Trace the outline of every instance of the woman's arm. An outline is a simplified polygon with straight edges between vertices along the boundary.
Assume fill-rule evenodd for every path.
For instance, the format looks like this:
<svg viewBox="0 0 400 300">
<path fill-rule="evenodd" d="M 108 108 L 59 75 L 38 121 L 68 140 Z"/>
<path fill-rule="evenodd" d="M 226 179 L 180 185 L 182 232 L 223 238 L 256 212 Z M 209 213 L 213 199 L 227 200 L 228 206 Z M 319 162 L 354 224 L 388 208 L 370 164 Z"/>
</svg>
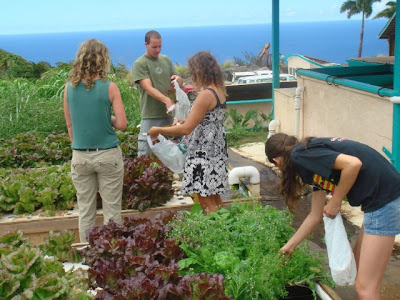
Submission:
<svg viewBox="0 0 400 300">
<path fill-rule="evenodd" d="M 343 154 L 340 154 L 336 159 L 333 166 L 333 169 L 341 171 L 340 179 L 337 186 L 335 188 L 334 193 L 328 204 L 324 207 L 324 211 L 325 215 L 329 217 L 333 217 L 337 215 L 340 211 L 341 207 L 341 203 L 343 199 L 348 193 L 354 184 L 356 180 L 360 170 L 362 166 L 362 163 L 357 157 Z"/>
<path fill-rule="evenodd" d="M 325 204 L 326 194 L 324 191 L 317 191 L 312 194 L 311 206 L 311 210 L 310 212 L 299 228 L 289 241 L 280 249 L 280 252 L 288 255 L 292 254 L 295 249 L 305 238 L 309 236 L 317 225 L 321 222 L 323 214 L 323 209 Z"/>
<path fill-rule="evenodd" d="M 72 126 L 71 119 L 69 109 L 67 98 L 67 88 L 68 82 L 65 86 L 64 91 L 63 103 L 64 111 L 64 115 L 68 132 L 71 143 L 73 139 Z"/>
<path fill-rule="evenodd" d="M 200 123 L 203 119 L 206 113 L 212 109 L 215 103 L 215 99 L 212 93 L 208 90 L 204 90 L 199 94 L 194 103 L 192 109 L 187 118 L 183 124 L 167 127 L 152 127 L 147 133 L 153 137 L 157 137 L 159 133 L 160 134 L 170 136 L 178 136 L 187 135 L 191 133 Z"/>
<path fill-rule="evenodd" d="M 111 82 L 109 88 L 109 97 L 111 101 L 113 109 L 115 116 L 111 116 L 111 122 L 113 127 L 117 129 L 125 129 L 127 126 L 127 121 L 125 111 L 123 105 L 122 100 L 118 86 L 115 83 Z"/>
</svg>

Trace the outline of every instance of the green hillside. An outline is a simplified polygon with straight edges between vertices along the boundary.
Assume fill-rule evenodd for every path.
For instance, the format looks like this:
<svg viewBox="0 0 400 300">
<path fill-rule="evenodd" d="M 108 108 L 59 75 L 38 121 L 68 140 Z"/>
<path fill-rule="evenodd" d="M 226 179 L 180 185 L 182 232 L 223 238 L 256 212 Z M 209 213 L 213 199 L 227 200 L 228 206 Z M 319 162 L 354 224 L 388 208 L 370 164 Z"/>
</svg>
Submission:
<svg viewBox="0 0 400 300">
<path fill-rule="evenodd" d="M 39 78 L 42 73 L 50 69 L 52 67 L 46 62 L 40 62 L 36 64 L 28 61 L 22 57 L 18 55 L 0 49 L 0 78 L 4 79 L 9 78 L 29 78 L 27 79 Z"/>
</svg>

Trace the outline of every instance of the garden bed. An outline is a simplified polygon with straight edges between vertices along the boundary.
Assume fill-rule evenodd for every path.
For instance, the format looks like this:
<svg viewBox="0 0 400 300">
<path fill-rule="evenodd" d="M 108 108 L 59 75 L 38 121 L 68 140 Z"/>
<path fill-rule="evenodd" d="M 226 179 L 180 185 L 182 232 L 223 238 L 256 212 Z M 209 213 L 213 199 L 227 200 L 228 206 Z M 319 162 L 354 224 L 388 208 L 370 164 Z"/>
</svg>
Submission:
<svg viewBox="0 0 400 300">
<path fill-rule="evenodd" d="M 71 230 L 75 232 L 75 242 L 79 242 L 78 217 L 78 210 L 73 210 L 71 211 L 57 211 L 55 216 L 49 217 L 39 213 L 35 215 L 3 215 L 0 219 L 0 235 L 19 230 L 23 231 L 25 237 L 29 238 L 31 245 L 38 245 L 43 243 L 45 238 L 47 238 L 50 231 L 54 231 Z M 169 209 L 177 211 L 182 210 L 188 210 L 193 204 L 193 200 L 189 197 L 175 196 L 163 206 L 148 209 L 145 211 L 141 212 L 137 210 L 122 210 L 122 218 L 130 216 L 141 217 L 147 217 L 152 219 L 155 215 L 166 209 Z M 103 224 L 103 215 L 102 210 L 98 210 L 96 216 L 96 226 L 99 226 Z"/>
<path fill-rule="evenodd" d="M 55 211 L 55 216 L 47 216 L 46 212 L 37 211 L 29 215 L 25 215 L 5 214 L 0 217 L 0 235 L 19 230 L 22 230 L 24 234 L 30 241 L 31 245 L 36 245 L 43 244 L 44 240 L 48 237 L 50 231 L 55 231 L 70 230 L 75 232 L 75 242 L 79 244 L 78 215 L 78 211 L 76 208 L 72 210 Z M 140 211 L 133 209 L 122 210 L 122 218 L 127 217 L 140 217 L 153 219 L 158 214 L 164 210 L 171 210 L 175 211 L 190 210 L 195 201 L 189 196 L 183 196 L 180 192 L 180 181 L 175 181 L 172 186 L 176 191 L 172 199 L 161 206 L 148 209 L 144 211 Z M 250 195 L 246 198 L 240 198 L 240 201 L 252 201 L 256 199 L 260 200 L 256 192 L 253 197 L 251 190 L 255 191 L 259 190 L 258 185 L 248 185 Z M 96 226 L 103 225 L 103 214 L 101 209 L 98 209 L 96 216 Z M 235 201 L 239 199 L 229 199 L 224 201 L 224 206 L 229 207 Z"/>
</svg>

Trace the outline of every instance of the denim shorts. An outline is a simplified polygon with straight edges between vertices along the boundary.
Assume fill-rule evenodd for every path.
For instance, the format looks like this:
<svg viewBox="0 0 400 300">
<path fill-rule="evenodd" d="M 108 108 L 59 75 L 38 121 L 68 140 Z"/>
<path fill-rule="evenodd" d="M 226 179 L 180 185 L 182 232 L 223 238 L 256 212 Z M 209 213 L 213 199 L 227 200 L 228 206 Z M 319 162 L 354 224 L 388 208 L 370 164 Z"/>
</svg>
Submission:
<svg viewBox="0 0 400 300">
<path fill-rule="evenodd" d="M 400 196 L 393 201 L 389 203 L 377 210 L 370 212 L 364 214 L 364 232 L 368 234 L 375 235 L 396 235 L 400 234 Z"/>
</svg>

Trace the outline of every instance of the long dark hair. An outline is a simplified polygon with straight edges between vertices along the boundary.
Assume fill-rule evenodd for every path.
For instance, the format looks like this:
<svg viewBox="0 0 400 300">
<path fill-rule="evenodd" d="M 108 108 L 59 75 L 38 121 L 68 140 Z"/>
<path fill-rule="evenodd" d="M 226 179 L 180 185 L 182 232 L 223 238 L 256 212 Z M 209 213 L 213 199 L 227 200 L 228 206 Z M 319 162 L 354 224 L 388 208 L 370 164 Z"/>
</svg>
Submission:
<svg viewBox="0 0 400 300">
<path fill-rule="evenodd" d="M 189 73 L 194 84 L 199 88 L 204 88 L 211 84 L 213 84 L 220 89 L 226 94 L 226 90 L 224 80 L 224 74 L 217 61 L 215 57 L 208 51 L 201 51 L 192 56 L 188 61 L 188 67 Z"/>
<path fill-rule="evenodd" d="M 265 153 L 267 157 L 270 162 L 275 164 L 274 158 L 282 157 L 282 163 L 279 167 L 282 173 L 281 183 L 280 187 L 280 191 L 284 197 L 287 205 L 290 211 L 294 213 L 294 208 L 297 201 L 300 198 L 303 185 L 301 179 L 297 173 L 294 165 L 291 159 L 291 153 L 293 149 L 299 142 L 299 141 L 295 136 L 291 136 L 284 133 L 277 133 L 268 139 L 265 145 Z"/>
</svg>

